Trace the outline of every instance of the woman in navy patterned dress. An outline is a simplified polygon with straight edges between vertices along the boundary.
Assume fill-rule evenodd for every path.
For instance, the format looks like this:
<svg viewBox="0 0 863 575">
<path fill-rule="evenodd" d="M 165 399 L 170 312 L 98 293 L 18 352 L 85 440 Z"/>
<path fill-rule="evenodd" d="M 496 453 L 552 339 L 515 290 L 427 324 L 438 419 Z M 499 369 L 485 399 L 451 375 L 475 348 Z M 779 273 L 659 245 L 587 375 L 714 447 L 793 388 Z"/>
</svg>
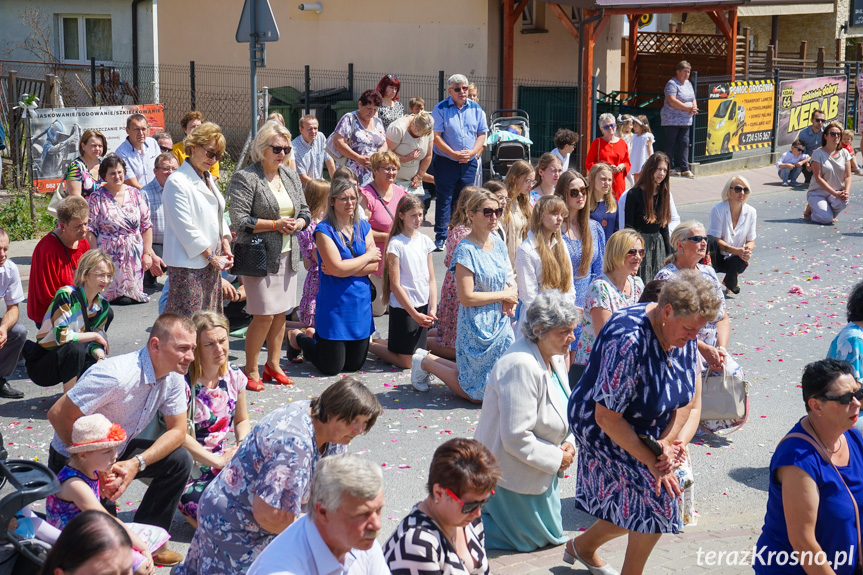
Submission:
<svg viewBox="0 0 863 575">
<path fill-rule="evenodd" d="M 633 574 L 642 573 L 648 557 L 662 533 L 677 533 L 679 483 L 674 474 L 673 464 L 684 456 L 684 447 L 695 432 L 695 399 L 700 383 L 696 373 L 696 334 L 707 322 L 715 317 L 721 303 L 708 282 L 699 272 L 686 270 L 676 275 L 665 284 L 657 304 L 639 304 L 616 312 L 601 331 L 592 350 L 585 373 L 572 390 L 569 405 L 569 422 L 579 448 L 576 506 L 599 519 L 589 529 L 567 543 L 563 560 L 569 563 L 579 560 L 593 572 L 617 573 L 599 558 L 597 551 L 600 546 L 614 538 L 625 535 L 629 538 L 624 571 Z M 655 439 L 662 451 L 658 457 L 638 438 L 643 434 Z"/>
</svg>

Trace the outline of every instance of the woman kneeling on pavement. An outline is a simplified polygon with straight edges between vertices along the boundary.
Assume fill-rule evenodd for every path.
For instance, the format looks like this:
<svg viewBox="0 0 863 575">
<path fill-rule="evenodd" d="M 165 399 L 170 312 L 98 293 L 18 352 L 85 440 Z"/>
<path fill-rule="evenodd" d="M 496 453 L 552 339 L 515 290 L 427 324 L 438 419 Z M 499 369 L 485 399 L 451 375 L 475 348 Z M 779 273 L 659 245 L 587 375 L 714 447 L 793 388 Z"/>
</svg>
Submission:
<svg viewBox="0 0 863 575">
<path fill-rule="evenodd" d="M 598 518 L 597 522 L 566 545 L 564 561 L 571 564 L 578 560 L 593 574 L 612 575 L 618 573 L 601 559 L 597 552 L 600 546 L 620 536 L 629 536 L 623 572 L 632 575 L 642 574 L 648 558 L 662 533 L 678 533 L 680 484 L 672 466 L 685 455 L 684 447 L 694 435 L 700 408 L 700 380 L 696 368 L 697 347 L 695 339 L 699 329 L 716 316 L 721 303 L 709 281 L 696 271 L 685 270 L 670 278 L 663 287 L 658 303 L 638 304 L 624 309 L 612 316 L 598 335 L 585 372 L 572 391 L 569 404 L 569 422 L 579 449 L 576 503 L 578 508 Z"/>
<path fill-rule="evenodd" d="M 800 575 L 815 573 L 856 574 L 860 565 L 858 509 L 863 503 L 863 435 L 854 427 L 860 411 L 863 392 L 851 364 L 833 359 L 826 359 L 811 363 L 804 368 L 801 383 L 806 414 L 779 443 L 770 461 L 770 481 L 764 527 L 756 545 L 758 554 L 753 556 L 753 567 L 757 575 Z M 770 560 L 771 556 L 798 557 L 798 562 L 787 562 L 783 565 Z"/>
</svg>

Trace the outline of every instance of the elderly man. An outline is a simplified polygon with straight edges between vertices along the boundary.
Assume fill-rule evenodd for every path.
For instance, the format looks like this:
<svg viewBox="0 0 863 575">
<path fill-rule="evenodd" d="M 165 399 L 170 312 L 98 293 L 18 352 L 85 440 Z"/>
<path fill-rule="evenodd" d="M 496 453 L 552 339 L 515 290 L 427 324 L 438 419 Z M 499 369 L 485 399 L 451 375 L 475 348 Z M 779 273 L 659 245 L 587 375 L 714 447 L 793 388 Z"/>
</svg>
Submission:
<svg viewBox="0 0 863 575">
<path fill-rule="evenodd" d="M 79 417 L 100 413 L 126 430 L 128 439 L 119 449 L 120 456 L 101 492 L 113 502 L 117 501 L 136 477 L 153 479 L 133 519 L 137 522 L 155 525 L 168 530 L 191 470 L 192 456 L 182 447 L 186 433 L 187 406 L 184 376 L 194 358 L 196 331 L 191 319 L 167 312 L 159 316 L 153 326 L 146 347 L 138 351 L 105 359 L 87 370 L 71 390 L 61 397 L 48 412 L 48 418 L 55 431 L 51 444 L 48 465 L 56 473 L 67 463 L 73 425 Z M 154 441 L 137 438 L 156 415 L 158 410 L 163 414 L 167 430 Z M 175 565 L 183 558 L 165 547 L 152 555 L 157 565 Z"/>
<path fill-rule="evenodd" d="M 148 136 L 149 132 L 148 122 L 145 116 L 141 114 L 133 114 L 127 119 L 126 126 L 127 138 L 117 148 L 115 153 L 126 161 L 127 170 L 125 184 L 141 189 L 154 178 L 152 168 L 155 158 L 161 153 L 159 145 L 155 139 Z"/>
<path fill-rule="evenodd" d="M 464 186 L 473 184 L 478 166 L 476 159 L 482 152 L 488 130 L 486 118 L 479 104 L 468 99 L 468 80 L 464 75 L 456 74 L 449 78 L 448 86 L 449 97 L 435 106 L 432 115 L 434 123 L 434 136 L 433 161 L 436 192 L 435 229 L 435 244 L 438 251 L 442 250 L 446 239 L 451 210 L 457 203 L 459 195 Z"/>
<path fill-rule="evenodd" d="M 815 149 L 821 147 L 822 141 L 822 129 L 825 122 L 826 116 L 823 111 L 817 109 L 812 112 L 810 117 L 811 121 L 811 125 L 799 132 L 797 138 L 803 142 L 805 149 L 804 153 L 811 157 Z M 804 181 L 807 186 L 810 183 L 812 176 L 811 164 L 807 163 L 804 172 Z"/>
<path fill-rule="evenodd" d="M 39 328 L 54 296 L 60 287 L 74 284 L 74 277 L 79 259 L 91 248 L 85 234 L 88 232 L 89 208 L 87 200 L 79 196 L 69 196 L 61 201 L 57 209 L 58 226 L 38 242 L 32 253 L 27 302 L 27 315 Z"/>
<path fill-rule="evenodd" d="M 161 153 L 171 152 L 174 145 L 173 140 L 171 134 L 165 131 L 155 133 L 152 138 L 158 143 Z"/>
<path fill-rule="evenodd" d="M 24 294 L 19 272 L 15 263 L 8 259 L 8 253 L 10 242 L 7 232 L 0 227 L 0 293 L 6 305 L 6 312 L 0 320 L 0 398 L 13 399 L 20 399 L 24 397 L 24 393 L 10 386 L 6 378 L 12 374 L 27 338 L 27 330 L 19 321 L 19 303 L 25 300 Z"/>
<path fill-rule="evenodd" d="M 323 168 L 325 164 L 331 178 L 335 170 L 335 162 L 326 152 L 326 138 L 318 130 L 319 123 L 316 117 L 311 115 L 306 115 L 299 119 L 300 135 L 293 139 L 291 143 L 293 148 L 297 172 L 303 185 L 313 179 L 319 179 L 323 177 Z"/>
<path fill-rule="evenodd" d="M 163 242 L 165 227 L 165 218 L 162 197 L 163 188 L 168 177 L 179 168 L 179 164 L 170 147 L 155 158 L 153 170 L 154 179 L 142 189 L 150 210 L 150 216 L 153 231 L 152 246 L 157 256 L 161 258 L 163 253 Z M 155 277 L 146 269 L 144 279 L 144 287 L 154 287 L 156 282 Z"/>
<path fill-rule="evenodd" d="M 382 473 L 379 467 L 367 458 L 348 453 L 324 458 L 319 462 L 311 482 L 309 512 L 294 523 L 270 543 L 250 567 L 247 575 L 315 575 L 339 573 L 346 575 L 389 575 L 389 570 L 376 537 L 381 526 L 381 516 L 384 500 Z"/>
</svg>

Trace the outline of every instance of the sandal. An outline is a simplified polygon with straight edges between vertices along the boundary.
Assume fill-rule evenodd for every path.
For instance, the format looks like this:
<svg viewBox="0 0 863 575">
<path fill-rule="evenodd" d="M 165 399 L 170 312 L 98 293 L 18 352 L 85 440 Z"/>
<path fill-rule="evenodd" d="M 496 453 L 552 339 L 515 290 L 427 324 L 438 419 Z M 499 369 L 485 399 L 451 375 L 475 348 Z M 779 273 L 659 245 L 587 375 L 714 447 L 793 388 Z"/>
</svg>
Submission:
<svg viewBox="0 0 863 575">
<path fill-rule="evenodd" d="M 247 374 L 247 382 L 246 389 L 250 391 L 264 391 L 265 387 L 260 379 L 254 379 Z M 242 371 L 245 373 L 245 370 Z"/>
</svg>

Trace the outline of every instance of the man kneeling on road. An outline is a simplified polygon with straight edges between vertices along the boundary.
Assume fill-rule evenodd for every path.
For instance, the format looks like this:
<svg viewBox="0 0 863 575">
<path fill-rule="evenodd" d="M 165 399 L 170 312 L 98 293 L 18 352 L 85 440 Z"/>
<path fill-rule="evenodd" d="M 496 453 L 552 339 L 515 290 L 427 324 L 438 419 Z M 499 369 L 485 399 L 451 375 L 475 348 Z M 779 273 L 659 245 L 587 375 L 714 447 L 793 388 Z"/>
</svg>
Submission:
<svg viewBox="0 0 863 575">
<path fill-rule="evenodd" d="M 153 479 L 134 517 L 135 522 L 156 525 L 168 531 L 191 470 L 192 457 L 182 446 L 186 432 L 187 406 L 184 376 L 193 360 L 196 343 L 196 331 L 190 319 L 171 313 L 159 315 L 153 326 L 146 347 L 138 351 L 106 359 L 91 367 L 68 393 L 60 398 L 49 411 L 48 418 L 56 432 L 51 444 L 48 466 L 56 473 L 65 465 L 69 457 L 66 446 L 71 444 L 72 427 L 79 417 L 99 413 L 127 430 L 127 441 L 119 449 L 120 455 L 102 488 L 103 494 L 113 502 L 117 501 L 136 477 Z M 154 441 L 135 438 L 145 429 L 159 410 L 163 414 L 168 430 Z M 178 564 L 183 556 L 167 549 L 167 544 L 153 554 L 154 563 L 165 566 Z"/>
<path fill-rule="evenodd" d="M 367 458 L 351 454 L 342 454 L 323 458 L 317 465 L 310 488 L 309 512 L 294 523 L 269 544 L 250 567 L 247 575 L 313 575 L 327 573 L 340 573 L 344 575 L 390 575 L 381 547 L 376 538 L 381 527 L 381 516 L 384 503 L 383 482 L 381 469 Z"/>
</svg>

